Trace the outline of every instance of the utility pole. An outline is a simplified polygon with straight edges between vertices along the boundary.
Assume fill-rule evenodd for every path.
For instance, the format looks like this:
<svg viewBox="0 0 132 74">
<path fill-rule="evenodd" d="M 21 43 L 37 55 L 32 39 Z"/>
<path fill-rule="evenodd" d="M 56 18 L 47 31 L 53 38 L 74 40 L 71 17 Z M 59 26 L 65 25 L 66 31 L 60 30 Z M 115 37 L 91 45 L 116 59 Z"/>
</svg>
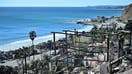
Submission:
<svg viewBox="0 0 132 74">
<path fill-rule="evenodd" d="M 53 49 L 56 57 L 56 47 L 55 38 L 56 40 L 55 36 L 55 32 L 53 32 Z M 55 64 L 57 67 L 57 59 L 55 57 Z"/>
<path fill-rule="evenodd" d="M 109 35 L 108 33 L 107 40 L 107 61 L 109 62 L 109 66 L 110 74 L 112 74 L 112 70 L 111 59 L 110 51 L 109 47 L 110 49 L 109 44 L 109 39 L 110 41 L 109 36 Z"/>
<path fill-rule="evenodd" d="M 109 61 L 110 60 L 109 55 L 109 34 L 107 37 L 107 61 Z"/>
<path fill-rule="evenodd" d="M 27 65 L 26 61 L 27 63 L 26 56 L 26 48 L 22 48 L 24 49 L 24 53 L 25 63 L 25 73 L 27 74 Z"/>
<path fill-rule="evenodd" d="M 66 49 L 67 61 L 67 69 L 68 67 L 68 49 L 67 45 L 68 47 L 67 36 L 67 31 L 65 31 L 66 43 Z"/>
<path fill-rule="evenodd" d="M 53 48 L 56 56 L 56 52 L 55 45 L 56 47 L 55 40 L 55 32 L 53 32 Z"/>
</svg>

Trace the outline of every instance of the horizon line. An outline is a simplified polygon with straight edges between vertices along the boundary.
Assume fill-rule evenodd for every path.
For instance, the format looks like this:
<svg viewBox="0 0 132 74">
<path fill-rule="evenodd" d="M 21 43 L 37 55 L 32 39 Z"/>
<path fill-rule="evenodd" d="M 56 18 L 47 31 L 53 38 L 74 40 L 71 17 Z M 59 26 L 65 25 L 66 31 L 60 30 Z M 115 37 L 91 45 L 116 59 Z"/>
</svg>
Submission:
<svg viewBox="0 0 132 74">
<path fill-rule="evenodd" d="M 90 7 L 103 6 L 128 6 L 126 5 L 89 5 L 87 6 L 0 6 L 1 7 Z M 129 5 L 129 4 L 128 3 L 128 5 Z"/>
</svg>

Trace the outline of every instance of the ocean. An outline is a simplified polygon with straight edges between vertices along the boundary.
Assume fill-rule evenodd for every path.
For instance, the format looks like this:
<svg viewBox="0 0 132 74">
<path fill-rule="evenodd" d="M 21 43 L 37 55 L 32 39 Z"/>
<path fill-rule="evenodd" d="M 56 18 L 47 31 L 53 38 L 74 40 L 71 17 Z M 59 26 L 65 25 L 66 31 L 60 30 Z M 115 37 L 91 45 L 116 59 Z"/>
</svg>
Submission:
<svg viewBox="0 0 132 74">
<path fill-rule="evenodd" d="M 37 44 L 48 40 L 52 40 L 52 37 L 51 32 L 57 31 L 58 32 L 62 32 L 62 30 L 75 30 L 73 29 L 89 31 L 93 27 L 91 26 L 85 26 L 80 24 L 76 24 L 71 21 L 77 20 L 88 19 L 92 18 L 96 18 L 96 16 L 104 16 L 108 17 L 113 16 L 120 16 L 122 12 L 122 10 L 97 10 L 92 8 L 86 7 L 0 7 L 0 49 L 1 51 L 5 51 L 19 48 L 23 46 L 27 46 L 31 45 L 31 41 L 29 38 L 29 32 L 32 31 L 36 31 L 37 37 L 35 40 L 35 44 Z M 62 35 L 57 35 L 57 37 L 58 39 L 62 37 Z"/>
</svg>

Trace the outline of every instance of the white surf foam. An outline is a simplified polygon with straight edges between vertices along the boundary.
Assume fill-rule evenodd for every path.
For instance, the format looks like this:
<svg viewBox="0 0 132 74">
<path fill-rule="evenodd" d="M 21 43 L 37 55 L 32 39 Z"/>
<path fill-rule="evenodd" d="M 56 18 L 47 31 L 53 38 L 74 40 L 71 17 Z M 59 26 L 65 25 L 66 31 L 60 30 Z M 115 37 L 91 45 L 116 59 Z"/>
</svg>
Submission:
<svg viewBox="0 0 132 74">
<path fill-rule="evenodd" d="M 24 46 L 30 46 L 31 44 L 31 40 L 29 39 L 25 39 L 27 40 L 22 40 L 14 42 L 13 42 L 6 44 L 0 45 L 0 49 L 1 51 L 5 51 L 14 50 L 20 48 Z M 35 45 L 40 43 L 45 42 L 49 40 L 53 40 L 53 35 L 46 35 L 48 36 L 43 36 L 35 38 L 34 43 Z M 90 31 L 92 27 L 93 26 L 85 26 L 85 28 L 84 29 L 80 29 L 77 31 Z M 66 36 L 61 34 L 56 34 L 56 40 L 61 39 L 59 38 L 63 38 Z"/>
</svg>

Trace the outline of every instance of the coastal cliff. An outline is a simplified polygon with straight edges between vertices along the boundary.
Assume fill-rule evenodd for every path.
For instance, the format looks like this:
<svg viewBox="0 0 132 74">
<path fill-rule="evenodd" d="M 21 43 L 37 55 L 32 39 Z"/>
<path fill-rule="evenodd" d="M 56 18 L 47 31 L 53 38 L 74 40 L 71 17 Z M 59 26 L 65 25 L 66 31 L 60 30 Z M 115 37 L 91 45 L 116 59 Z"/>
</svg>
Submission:
<svg viewBox="0 0 132 74">
<path fill-rule="evenodd" d="M 132 20 L 132 4 L 128 5 L 124 10 L 123 13 L 120 18 L 121 21 L 126 22 L 128 21 L 126 20 Z"/>
</svg>

